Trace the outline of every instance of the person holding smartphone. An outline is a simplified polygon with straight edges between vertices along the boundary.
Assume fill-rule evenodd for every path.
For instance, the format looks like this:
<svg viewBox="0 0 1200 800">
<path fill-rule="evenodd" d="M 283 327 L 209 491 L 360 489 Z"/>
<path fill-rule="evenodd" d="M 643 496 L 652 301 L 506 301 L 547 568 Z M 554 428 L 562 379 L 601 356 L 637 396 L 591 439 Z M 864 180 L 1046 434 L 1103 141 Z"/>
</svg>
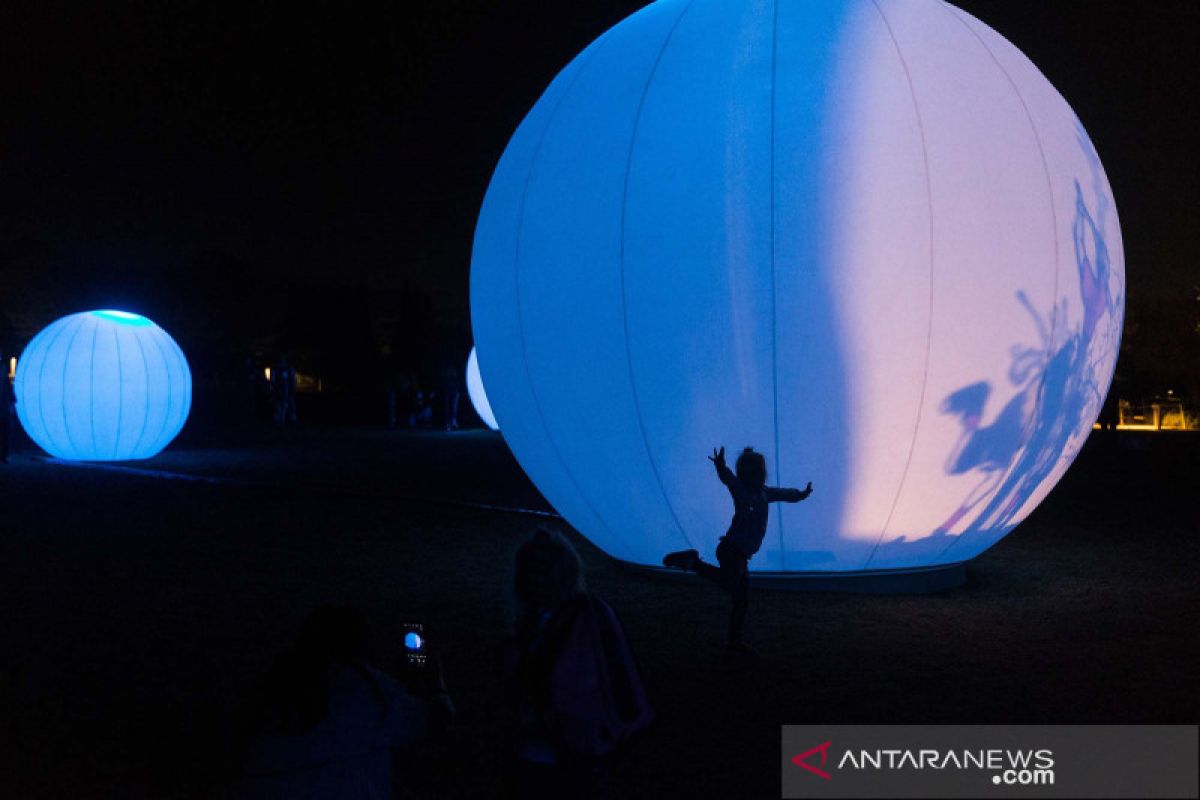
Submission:
<svg viewBox="0 0 1200 800">
<path fill-rule="evenodd" d="M 373 798 L 393 796 L 393 752 L 413 745 L 429 728 L 447 725 L 454 712 L 436 656 L 430 656 L 422 639 L 422 663 L 404 668 L 404 680 L 397 680 L 371 665 L 366 658 L 367 631 L 365 617 L 355 609 L 327 606 L 316 609 L 304 622 L 294 644 L 280 655 L 246 707 L 244 724 L 241 773 L 230 789 L 235 798 L 303 797 Z"/>
</svg>

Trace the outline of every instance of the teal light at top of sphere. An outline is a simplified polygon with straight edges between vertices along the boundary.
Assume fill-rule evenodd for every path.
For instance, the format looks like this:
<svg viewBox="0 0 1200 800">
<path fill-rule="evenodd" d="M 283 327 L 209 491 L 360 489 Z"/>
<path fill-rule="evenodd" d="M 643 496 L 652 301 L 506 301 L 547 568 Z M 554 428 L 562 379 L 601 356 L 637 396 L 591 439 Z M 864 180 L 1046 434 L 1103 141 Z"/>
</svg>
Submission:
<svg viewBox="0 0 1200 800">
<path fill-rule="evenodd" d="M 145 326 L 154 325 L 151 321 L 140 315 L 129 312 L 105 309 L 91 312 L 94 316 L 119 324 L 137 326 Z"/>
<path fill-rule="evenodd" d="M 561 71 L 518 127 L 496 167 L 478 219 L 472 256 L 471 315 L 484 385 L 509 447 L 546 498 L 583 534 L 618 559 L 657 565 L 665 552 L 693 547 L 710 556 L 733 510 L 706 457 L 715 446 L 753 446 L 767 457 L 770 485 L 815 486 L 812 497 L 800 505 L 772 506 L 769 528 L 750 569 L 777 572 L 854 572 L 954 564 L 981 554 L 1028 515 L 1063 475 L 1091 429 L 1112 376 L 1121 330 L 1125 287 L 1120 225 L 1100 159 L 1070 106 L 1022 53 L 984 23 L 942 0 L 658 0 L 606 31 Z"/>
<path fill-rule="evenodd" d="M 149 318 L 129 312 L 107 309 L 73 314 L 59 319 L 38 333 L 19 357 L 15 379 L 15 394 L 19 419 L 32 440 L 51 455 L 62 459 L 107 461 L 150 458 L 159 452 L 180 432 L 191 406 L 191 374 L 185 357 L 175 341 Z"/>
</svg>

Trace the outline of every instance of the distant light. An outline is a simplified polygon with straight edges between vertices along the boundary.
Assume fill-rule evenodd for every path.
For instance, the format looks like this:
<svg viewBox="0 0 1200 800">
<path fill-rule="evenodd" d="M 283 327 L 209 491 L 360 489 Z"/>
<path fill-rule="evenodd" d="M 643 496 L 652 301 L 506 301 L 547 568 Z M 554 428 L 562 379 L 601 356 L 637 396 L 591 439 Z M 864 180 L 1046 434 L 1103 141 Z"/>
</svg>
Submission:
<svg viewBox="0 0 1200 800">
<path fill-rule="evenodd" d="M 13 379 L 15 377 L 17 362 L 17 358 L 14 356 L 10 357 L 8 371 L 8 375 L 9 379 Z"/>
<path fill-rule="evenodd" d="M 267 366 L 264 370 L 264 374 L 266 381 L 270 382 L 271 378 L 271 368 Z"/>
<path fill-rule="evenodd" d="M 320 392 L 322 386 L 321 379 L 298 371 L 294 371 L 295 383 L 295 388 L 296 392 L 306 394 Z"/>
<path fill-rule="evenodd" d="M 175 341 L 151 320 L 136 314 L 109 309 L 72 314 L 56 321 L 38 333 L 21 354 L 15 373 L 15 393 L 19 419 L 32 440 L 54 457 L 73 460 L 122 460 L 150 458 L 162 450 L 180 431 L 190 411 L 192 389 L 189 365 Z"/>
<path fill-rule="evenodd" d="M 481 420 L 492 430 L 498 430 L 499 427 L 485 392 L 481 377 L 476 350 L 473 346 L 469 356 L 467 368 L 467 383 L 468 393 L 473 406 Z"/>
</svg>

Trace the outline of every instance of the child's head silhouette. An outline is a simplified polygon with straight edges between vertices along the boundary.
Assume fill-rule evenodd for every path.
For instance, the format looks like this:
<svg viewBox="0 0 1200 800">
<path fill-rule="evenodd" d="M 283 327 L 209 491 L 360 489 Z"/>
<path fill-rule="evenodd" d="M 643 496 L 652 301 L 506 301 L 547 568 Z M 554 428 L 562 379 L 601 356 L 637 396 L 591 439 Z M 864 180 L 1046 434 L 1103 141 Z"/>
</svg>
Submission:
<svg viewBox="0 0 1200 800">
<path fill-rule="evenodd" d="M 739 456 L 736 462 L 736 474 L 743 484 L 750 488 L 755 489 L 761 488 L 765 485 L 767 476 L 767 469 L 765 457 L 760 453 L 754 451 L 752 447 L 746 447 Z"/>
<path fill-rule="evenodd" d="M 544 528 L 538 528 L 530 539 L 521 546 L 516 554 L 513 587 L 518 606 L 530 610 L 555 611 L 578 594 L 585 591 L 581 560 L 577 552 L 567 539 L 560 534 Z"/>
</svg>

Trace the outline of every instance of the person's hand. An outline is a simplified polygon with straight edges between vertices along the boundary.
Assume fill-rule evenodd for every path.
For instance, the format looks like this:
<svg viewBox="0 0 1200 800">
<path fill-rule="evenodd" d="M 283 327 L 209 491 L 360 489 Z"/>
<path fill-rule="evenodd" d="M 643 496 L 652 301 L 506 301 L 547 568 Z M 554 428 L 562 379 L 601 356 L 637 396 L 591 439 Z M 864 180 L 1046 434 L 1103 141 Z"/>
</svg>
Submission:
<svg viewBox="0 0 1200 800">
<path fill-rule="evenodd" d="M 443 663 L 440 651 L 436 650 L 431 650 L 429 654 L 429 666 L 426 675 L 426 685 L 427 691 L 431 694 L 443 694 L 447 693 Z"/>
<path fill-rule="evenodd" d="M 805 490 L 804 488 L 801 493 L 803 498 L 806 498 L 811 495 L 813 490 L 811 481 L 807 483 Z"/>
<path fill-rule="evenodd" d="M 401 679 L 412 695 L 423 698 L 428 698 L 438 694 L 447 692 L 441 655 L 438 650 L 430 648 L 427 652 L 427 659 L 423 667 L 414 666 L 402 657 L 400 672 Z"/>
<path fill-rule="evenodd" d="M 428 666 L 424 678 L 421 697 L 428 701 L 431 709 L 430 720 L 431 730 L 438 735 L 445 733 L 452 725 L 456 716 L 456 708 L 446 688 L 442 658 L 439 651 L 434 650 L 429 653 Z"/>
<path fill-rule="evenodd" d="M 725 468 L 726 464 L 725 459 L 725 448 L 723 446 L 718 449 L 714 447 L 713 455 L 708 457 L 716 466 L 719 469 Z"/>
</svg>

